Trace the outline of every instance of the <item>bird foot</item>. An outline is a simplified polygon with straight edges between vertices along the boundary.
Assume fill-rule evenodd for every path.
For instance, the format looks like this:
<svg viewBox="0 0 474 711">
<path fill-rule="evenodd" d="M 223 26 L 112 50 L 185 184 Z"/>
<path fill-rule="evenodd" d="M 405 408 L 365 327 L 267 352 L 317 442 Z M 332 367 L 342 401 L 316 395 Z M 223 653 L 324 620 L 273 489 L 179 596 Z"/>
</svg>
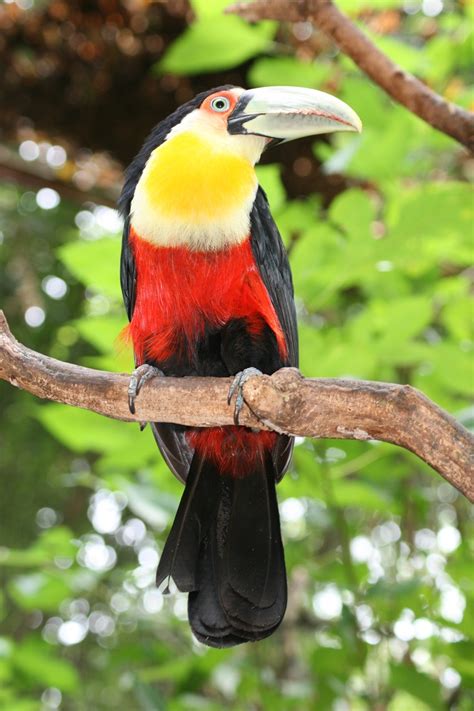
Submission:
<svg viewBox="0 0 474 711">
<path fill-rule="evenodd" d="M 234 424 L 239 425 L 239 416 L 244 403 L 243 390 L 243 385 L 252 377 L 263 374 L 261 371 L 253 367 L 249 367 L 238 373 L 236 375 L 229 389 L 227 400 L 228 405 L 230 405 L 233 395 L 237 392 L 236 397 L 234 411 Z"/>
<path fill-rule="evenodd" d="M 144 364 L 139 366 L 132 372 L 129 383 L 128 390 L 128 399 L 129 409 L 132 414 L 135 414 L 135 401 L 144 383 L 158 376 L 164 376 L 163 372 L 157 368 L 148 364 Z M 142 431 L 147 423 L 140 423 L 141 429 Z"/>
</svg>

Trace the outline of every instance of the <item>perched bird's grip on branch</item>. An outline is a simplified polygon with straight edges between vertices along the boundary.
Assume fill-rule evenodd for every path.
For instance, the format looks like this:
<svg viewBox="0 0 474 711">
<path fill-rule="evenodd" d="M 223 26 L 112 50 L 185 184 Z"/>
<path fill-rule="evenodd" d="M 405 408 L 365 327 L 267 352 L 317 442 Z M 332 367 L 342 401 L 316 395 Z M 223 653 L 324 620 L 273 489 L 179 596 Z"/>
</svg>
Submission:
<svg viewBox="0 0 474 711">
<path fill-rule="evenodd" d="M 251 378 L 244 386 L 245 407 L 239 417 L 242 425 L 296 435 L 320 438 L 379 440 L 393 443 L 411 451 L 430 465 L 470 500 L 474 502 L 474 438 L 461 424 L 418 391 L 410 386 L 367 381 L 305 378 L 295 368 L 284 368 L 272 375 Z M 130 421 L 156 421 L 203 427 L 231 425 L 233 421 L 233 407 L 226 402 L 231 378 L 157 378 L 147 383 L 137 400 L 137 411 L 133 416 L 128 409 L 128 375 L 100 371 L 59 361 L 33 351 L 18 342 L 10 332 L 4 315 L 0 310 L 0 378 L 39 397 L 83 408 L 116 419 Z"/>
</svg>

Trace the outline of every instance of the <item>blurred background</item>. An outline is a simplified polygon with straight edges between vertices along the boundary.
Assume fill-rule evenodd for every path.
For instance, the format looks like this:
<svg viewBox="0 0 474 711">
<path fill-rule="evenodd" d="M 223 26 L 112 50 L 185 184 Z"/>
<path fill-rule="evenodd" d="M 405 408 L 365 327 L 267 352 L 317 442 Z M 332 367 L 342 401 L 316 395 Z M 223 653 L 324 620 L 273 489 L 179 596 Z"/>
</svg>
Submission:
<svg viewBox="0 0 474 711">
<path fill-rule="evenodd" d="M 118 271 L 121 222 L 114 208 L 124 169 L 153 125 L 198 91 L 229 82 L 243 87 L 291 83 L 336 93 L 359 113 L 366 128 L 361 136 L 339 135 L 299 141 L 270 151 L 258 173 L 291 256 L 299 315 L 302 371 L 307 376 L 347 376 L 413 384 L 467 425 L 473 424 L 470 285 L 472 254 L 472 196 L 468 185 L 474 166 L 464 149 L 391 101 L 310 23 L 251 25 L 220 12 L 228 0 L 98 0 L 11 0 L 0 4 L 0 303 L 18 340 L 50 356 L 103 369 L 129 371 L 132 357 L 114 342 L 125 321 L 120 297 Z M 267 641 L 223 651 L 207 649 L 192 639 L 186 619 L 186 595 L 164 596 L 153 586 L 156 566 L 182 490 L 161 460 L 149 431 L 60 405 L 45 403 L 0 383 L 0 709 L 7 711 L 215 710 L 430 711 L 474 708 L 474 579 L 472 573 L 473 520 L 470 505 L 444 480 L 407 451 L 376 442 L 297 441 L 293 466 L 278 489 L 289 574 L 289 608 L 280 630 Z M 451 100 L 467 108 L 474 103 L 469 83 L 473 5 L 452 0 L 340 0 L 339 4 L 389 56 Z"/>
</svg>

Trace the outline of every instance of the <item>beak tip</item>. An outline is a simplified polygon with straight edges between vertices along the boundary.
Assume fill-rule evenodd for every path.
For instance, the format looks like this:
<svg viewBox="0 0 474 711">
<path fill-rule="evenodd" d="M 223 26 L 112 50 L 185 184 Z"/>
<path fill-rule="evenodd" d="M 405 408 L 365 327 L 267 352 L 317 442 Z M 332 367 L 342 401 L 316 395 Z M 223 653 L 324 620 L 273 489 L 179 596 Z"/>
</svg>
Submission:
<svg viewBox="0 0 474 711">
<path fill-rule="evenodd" d="M 350 131 L 355 132 L 360 134 L 363 130 L 363 126 L 362 121 L 357 113 L 352 109 L 346 105 L 346 107 L 350 109 L 350 128 L 347 129 Z"/>
</svg>

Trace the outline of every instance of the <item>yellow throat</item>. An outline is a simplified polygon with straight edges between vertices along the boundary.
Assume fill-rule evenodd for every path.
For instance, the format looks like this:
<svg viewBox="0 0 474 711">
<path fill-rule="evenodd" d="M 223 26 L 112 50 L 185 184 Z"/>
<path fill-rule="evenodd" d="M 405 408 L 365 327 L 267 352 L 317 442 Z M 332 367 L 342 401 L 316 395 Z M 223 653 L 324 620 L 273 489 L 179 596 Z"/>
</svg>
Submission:
<svg viewBox="0 0 474 711">
<path fill-rule="evenodd" d="M 240 145 L 230 136 L 214 142 L 211 136 L 202 136 L 190 130 L 180 132 L 170 137 L 152 152 L 136 188 L 132 204 L 132 226 L 142 238 L 161 246 L 186 245 L 193 249 L 217 249 L 243 241 L 249 235 L 249 217 L 257 188 L 257 181 L 251 157 L 235 150 Z"/>
</svg>

